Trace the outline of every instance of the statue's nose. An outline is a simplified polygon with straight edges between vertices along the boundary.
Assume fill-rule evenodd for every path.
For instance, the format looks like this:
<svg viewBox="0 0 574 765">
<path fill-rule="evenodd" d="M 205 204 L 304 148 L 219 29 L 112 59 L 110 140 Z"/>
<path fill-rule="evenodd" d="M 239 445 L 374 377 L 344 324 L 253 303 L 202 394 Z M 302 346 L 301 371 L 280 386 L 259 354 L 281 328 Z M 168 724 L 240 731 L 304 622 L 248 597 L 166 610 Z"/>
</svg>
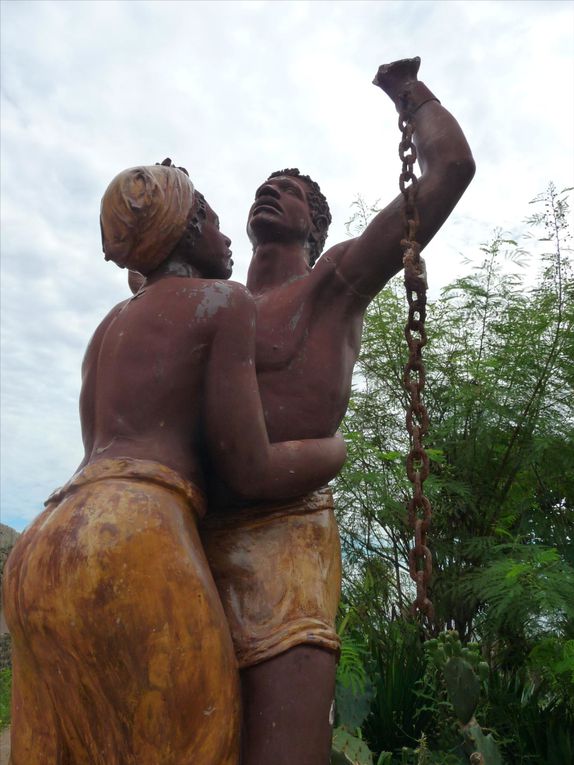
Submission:
<svg viewBox="0 0 574 765">
<path fill-rule="evenodd" d="M 279 190 L 270 184 L 264 184 L 258 191 L 256 197 L 258 198 L 262 196 L 269 196 L 279 200 L 280 194 Z"/>
</svg>

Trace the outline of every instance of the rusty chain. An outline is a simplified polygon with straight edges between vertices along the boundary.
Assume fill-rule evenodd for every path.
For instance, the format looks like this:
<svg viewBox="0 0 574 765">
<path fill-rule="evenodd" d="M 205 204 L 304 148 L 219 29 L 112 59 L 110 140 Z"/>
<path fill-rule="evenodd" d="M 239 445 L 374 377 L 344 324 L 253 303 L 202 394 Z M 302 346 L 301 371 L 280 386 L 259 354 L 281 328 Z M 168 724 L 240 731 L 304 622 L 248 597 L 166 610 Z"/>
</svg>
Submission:
<svg viewBox="0 0 574 765">
<path fill-rule="evenodd" d="M 415 545 L 409 552 L 409 573 L 416 585 L 416 597 L 412 607 L 433 620 L 433 606 L 427 594 L 427 586 L 432 573 L 432 554 L 427 545 L 427 532 L 430 526 L 432 513 L 431 503 L 423 492 L 423 485 L 429 473 L 429 459 L 422 442 L 428 432 L 429 424 L 428 413 L 422 399 L 425 382 L 425 369 L 422 357 L 422 349 L 427 341 L 425 329 L 427 284 L 424 262 L 420 255 L 420 244 L 415 240 L 420 222 L 416 205 L 417 181 L 413 168 L 417 158 L 416 148 L 412 140 L 414 129 L 412 118 L 403 110 L 399 117 L 399 128 L 403 134 L 399 147 L 399 154 L 402 164 L 399 185 L 404 198 L 404 238 L 400 241 L 403 252 L 404 278 L 408 304 L 408 316 L 405 331 L 409 355 L 404 369 L 403 382 L 409 397 L 406 419 L 406 425 L 410 438 L 410 449 L 406 462 L 407 475 L 413 486 L 413 495 L 407 505 L 407 521 L 415 536 Z"/>
</svg>

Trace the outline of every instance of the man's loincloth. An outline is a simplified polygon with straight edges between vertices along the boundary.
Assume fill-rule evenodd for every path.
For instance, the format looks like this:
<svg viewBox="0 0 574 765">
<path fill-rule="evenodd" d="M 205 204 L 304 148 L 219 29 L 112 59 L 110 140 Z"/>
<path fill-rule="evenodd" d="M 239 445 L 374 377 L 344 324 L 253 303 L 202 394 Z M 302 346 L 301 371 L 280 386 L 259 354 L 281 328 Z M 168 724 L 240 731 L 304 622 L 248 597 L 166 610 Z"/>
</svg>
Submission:
<svg viewBox="0 0 574 765">
<path fill-rule="evenodd" d="M 333 510 L 333 499 L 329 489 L 323 489 L 294 502 L 221 514 L 208 515 L 200 525 L 201 538 L 229 623 L 240 668 L 248 667 L 271 658 L 297 645 L 308 644 L 338 653 L 341 643 L 334 626 L 340 594 L 341 564 L 339 536 Z"/>
</svg>

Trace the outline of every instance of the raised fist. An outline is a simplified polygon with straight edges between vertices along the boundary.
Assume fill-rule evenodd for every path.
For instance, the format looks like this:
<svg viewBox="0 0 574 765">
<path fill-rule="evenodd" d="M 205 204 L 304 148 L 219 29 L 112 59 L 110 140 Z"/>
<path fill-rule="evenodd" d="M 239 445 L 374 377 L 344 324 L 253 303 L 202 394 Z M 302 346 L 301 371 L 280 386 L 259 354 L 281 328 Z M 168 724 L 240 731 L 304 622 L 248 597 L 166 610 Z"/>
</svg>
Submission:
<svg viewBox="0 0 574 765">
<path fill-rule="evenodd" d="M 372 83 L 379 87 L 395 102 L 409 84 L 417 81 L 417 73 L 419 69 L 421 61 L 420 57 L 408 59 L 403 59 L 380 66 L 376 75 Z"/>
</svg>

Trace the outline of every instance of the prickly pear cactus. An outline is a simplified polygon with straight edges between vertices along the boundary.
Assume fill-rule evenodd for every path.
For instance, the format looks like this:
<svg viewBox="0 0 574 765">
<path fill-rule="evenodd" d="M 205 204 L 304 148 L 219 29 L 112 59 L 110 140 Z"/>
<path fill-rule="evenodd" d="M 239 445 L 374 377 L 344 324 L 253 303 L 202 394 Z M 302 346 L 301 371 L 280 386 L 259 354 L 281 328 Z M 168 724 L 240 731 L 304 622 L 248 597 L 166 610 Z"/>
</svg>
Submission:
<svg viewBox="0 0 574 765">
<path fill-rule="evenodd" d="M 470 754 L 472 763 L 472 757 L 476 754 L 481 755 L 483 765 L 503 765 L 503 761 L 497 744 L 494 740 L 491 734 L 485 736 L 480 726 L 473 718 L 470 723 L 462 728 L 462 732 L 464 740 L 464 748 L 466 752 Z M 481 759 L 475 758 L 475 762 L 481 763 Z"/>
<path fill-rule="evenodd" d="M 335 702 L 336 716 L 335 721 L 337 727 L 343 727 L 350 731 L 354 731 L 362 725 L 370 712 L 371 704 L 375 694 L 374 686 L 370 680 L 366 679 L 362 687 L 358 688 L 351 685 L 345 685 L 341 683 L 337 683 L 336 690 Z"/>
<path fill-rule="evenodd" d="M 372 755 L 365 742 L 349 733 L 345 728 L 341 727 L 334 730 L 333 735 L 331 765 L 372 765 Z"/>
<path fill-rule="evenodd" d="M 456 631 L 451 631 L 441 635 L 436 639 L 427 641 L 425 648 L 432 662 L 442 673 L 448 697 L 456 715 L 463 740 L 463 749 L 470 758 L 471 765 L 503 765 L 503 761 L 497 744 L 491 734 L 485 735 L 473 715 L 480 699 L 480 683 L 488 679 L 489 667 L 481 658 L 476 645 L 463 646 Z"/>
<path fill-rule="evenodd" d="M 467 724 L 471 719 L 479 702 L 480 692 L 480 682 L 472 667 L 465 659 L 456 656 L 449 658 L 444 667 L 443 672 L 448 696 L 458 720 L 463 724 Z"/>
</svg>

